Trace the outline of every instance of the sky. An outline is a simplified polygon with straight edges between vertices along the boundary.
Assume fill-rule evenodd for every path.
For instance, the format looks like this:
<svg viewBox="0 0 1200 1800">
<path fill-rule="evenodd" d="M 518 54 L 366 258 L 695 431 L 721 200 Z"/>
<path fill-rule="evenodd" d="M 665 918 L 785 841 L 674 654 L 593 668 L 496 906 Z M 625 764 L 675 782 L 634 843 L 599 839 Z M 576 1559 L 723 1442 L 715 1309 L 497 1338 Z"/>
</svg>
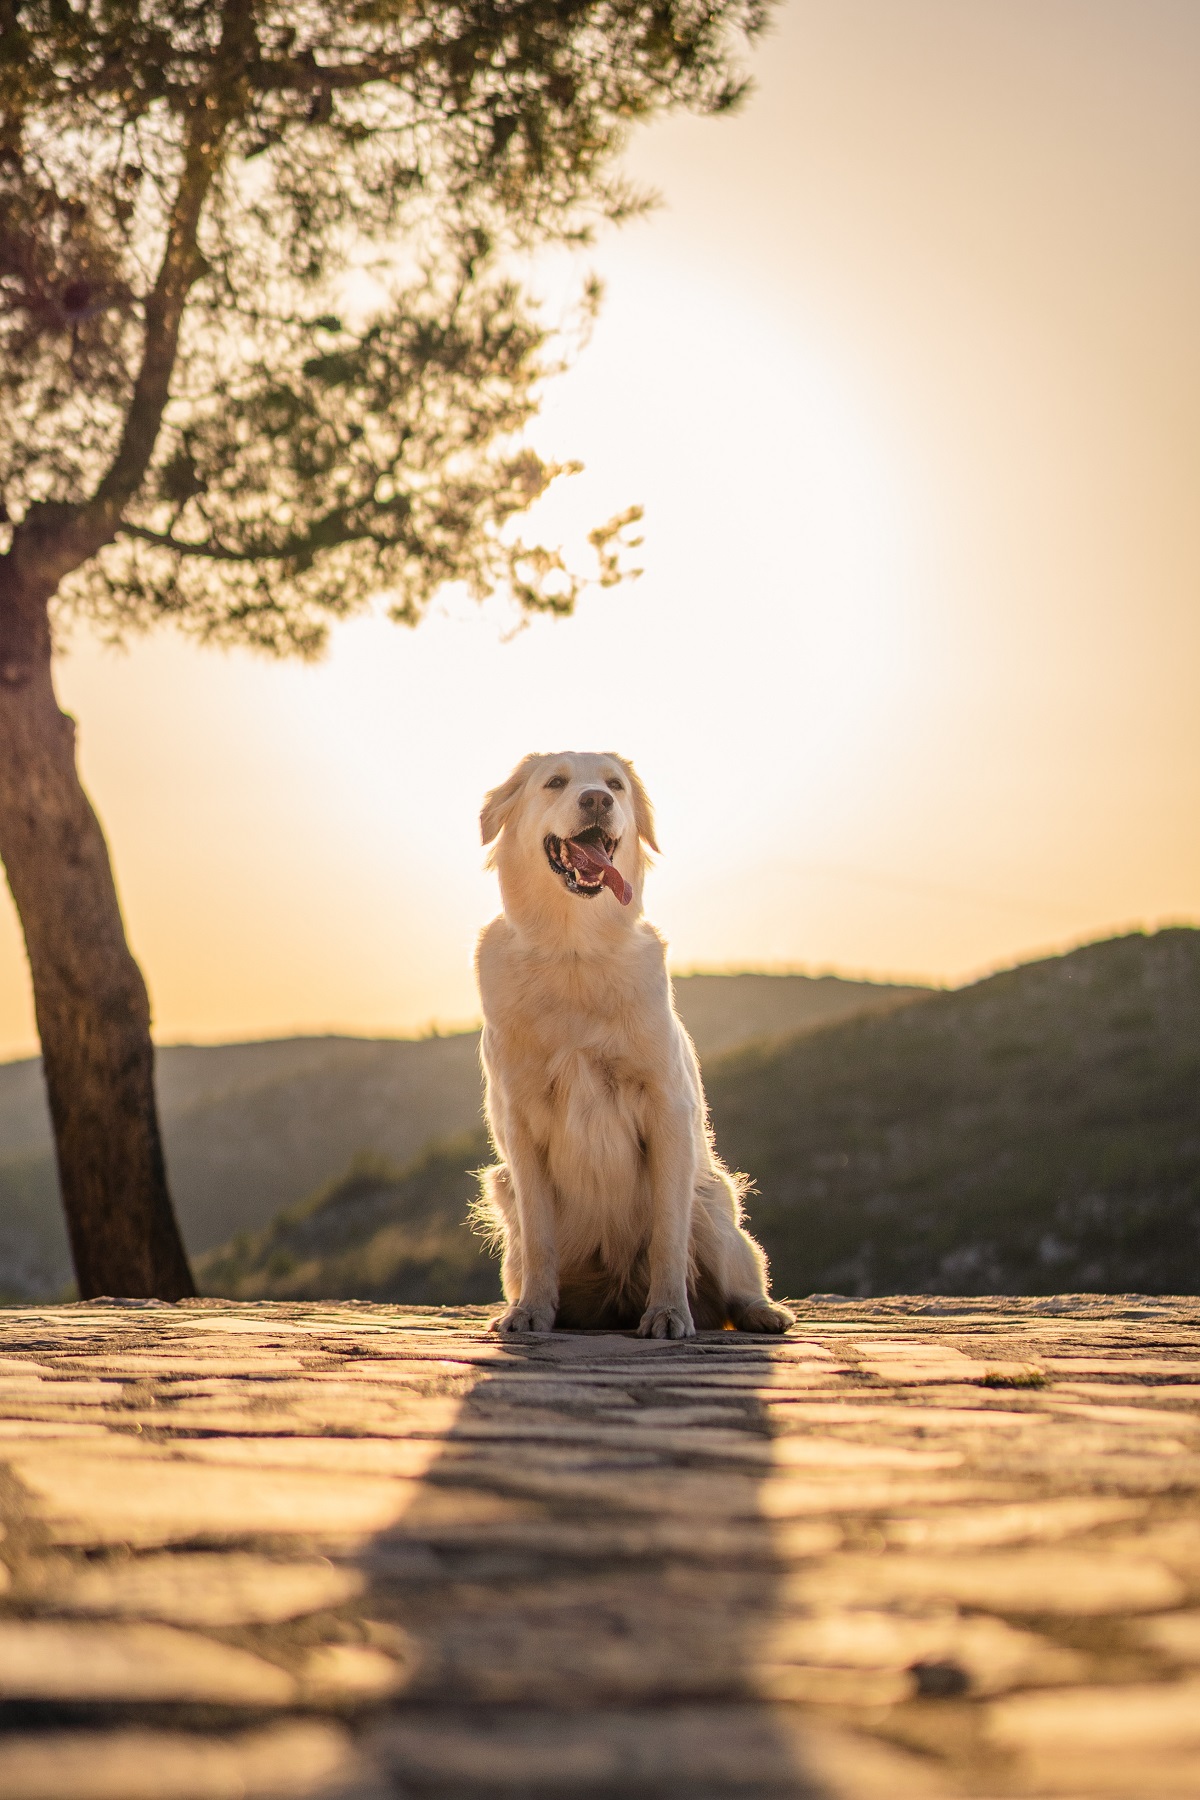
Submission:
<svg viewBox="0 0 1200 1800">
<path fill-rule="evenodd" d="M 399 1035 L 473 1020 L 472 941 L 499 904 L 477 837 L 479 799 L 528 749 L 611 749 L 633 757 L 657 803 L 662 851 L 646 900 L 679 968 L 788 968 L 958 983 L 989 969 L 1117 931 L 1200 917 L 1200 6 L 1175 0 L 791 0 L 751 61 L 757 91 L 735 118 L 669 120 L 633 140 L 628 168 L 663 198 L 655 214 L 602 239 L 587 259 L 608 285 L 599 325 L 571 372 L 550 386 L 532 438 L 541 451 L 585 462 L 539 521 L 569 543 L 631 501 L 646 507 L 640 581 L 586 597 L 572 620 L 537 620 L 514 636 L 503 613 L 449 596 L 416 632 L 367 617 L 337 628 L 326 660 L 311 667 L 198 648 L 165 632 L 115 652 L 76 632 L 57 671 L 62 703 L 77 717 L 83 775 L 109 836 L 131 940 L 148 977 L 159 1042 L 216 1041 L 329 1030 Z M 8 900 L 0 917 L 0 1055 L 29 1054 L 36 1042 L 20 935 Z M 560 305 L 563 269 L 540 270 L 549 305 Z"/>
</svg>

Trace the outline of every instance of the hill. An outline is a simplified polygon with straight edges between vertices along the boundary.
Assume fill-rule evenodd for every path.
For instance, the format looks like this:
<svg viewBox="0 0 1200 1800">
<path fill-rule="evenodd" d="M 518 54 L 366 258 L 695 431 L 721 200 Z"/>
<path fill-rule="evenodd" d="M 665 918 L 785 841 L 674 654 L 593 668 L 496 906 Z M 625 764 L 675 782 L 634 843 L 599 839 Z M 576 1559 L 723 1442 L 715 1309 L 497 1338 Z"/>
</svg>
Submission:
<svg viewBox="0 0 1200 1800">
<path fill-rule="evenodd" d="M 260 1231 L 277 1214 L 327 1186 L 359 1155 L 397 1168 L 408 1164 L 431 1143 L 477 1130 L 481 1114 L 476 1032 L 437 1037 L 373 1040 L 329 1036 L 210 1047 L 172 1046 L 157 1051 L 157 1073 L 167 1159 L 184 1236 L 192 1255 L 202 1255 L 238 1235 Z M 0 1299 L 39 1299 L 61 1292 L 71 1281 L 40 1063 L 33 1059 L 0 1066 Z M 675 984 L 681 1010 L 705 1058 L 752 1039 L 777 1038 L 867 1010 L 891 1007 L 929 991 L 822 977 L 754 975 L 682 976 Z"/>
<path fill-rule="evenodd" d="M 1009 971 L 885 1017 L 855 1020 L 788 1045 L 744 1050 L 710 1072 L 709 1091 L 720 1147 L 732 1163 L 751 1171 L 761 1192 L 750 1201 L 753 1221 L 771 1255 L 777 1288 L 794 1293 L 829 1290 L 857 1297 L 899 1292 L 1034 1294 L 1067 1291 L 1189 1293 L 1200 1292 L 1200 930 L 1176 929 L 1108 941 Z"/>
<path fill-rule="evenodd" d="M 771 1255 L 777 1293 L 836 1291 L 857 1296 L 896 1292 L 1200 1292 L 1200 930 L 1173 930 L 1113 940 L 1000 974 L 966 988 L 708 1061 L 705 1073 L 719 1147 L 729 1161 L 755 1175 L 751 1222 Z M 202 1266 L 207 1291 L 244 1297 L 345 1297 L 442 1303 L 499 1296 L 496 1268 L 463 1223 L 485 1141 L 478 1137 L 439 1148 L 405 1173 L 364 1167 Z"/>
<path fill-rule="evenodd" d="M 439 1038 L 379 1041 L 332 1037 L 213 1047 L 173 1046 L 157 1052 L 157 1075 L 168 1166 L 185 1240 L 193 1255 L 216 1246 L 241 1230 L 254 1229 L 341 1170 L 360 1150 L 407 1163 L 432 1139 L 460 1132 L 478 1122 L 479 1082 L 476 1033 Z M 10 1298 L 54 1295 L 72 1280 L 39 1064 L 27 1063 L 0 1068 L 0 1294 Z"/>
<path fill-rule="evenodd" d="M 240 1235 L 229 1244 L 197 1260 L 196 1270 L 201 1292 L 222 1297 L 287 1299 L 332 1298 L 429 1305 L 484 1304 L 500 1298 L 498 1262 L 468 1224 L 469 1208 L 478 1191 L 472 1171 L 489 1158 L 483 1130 L 431 1148 L 404 1172 L 366 1157 L 358 1157 L 343 1176 L 306 1201 L 283 1211 L 262 1232 Z"/>
</svg>

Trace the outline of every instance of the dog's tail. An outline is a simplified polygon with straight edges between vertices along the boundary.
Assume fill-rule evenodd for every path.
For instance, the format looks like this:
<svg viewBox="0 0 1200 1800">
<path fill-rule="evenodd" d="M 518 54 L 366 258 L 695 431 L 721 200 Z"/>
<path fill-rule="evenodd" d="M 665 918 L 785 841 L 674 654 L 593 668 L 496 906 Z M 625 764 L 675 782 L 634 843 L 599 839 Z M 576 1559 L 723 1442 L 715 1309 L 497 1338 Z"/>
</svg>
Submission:
<svg viewBox="0 0 1200 1800">
<path fill-rule="evenodd" d="M 497 1163 L 473 1171 L 481 1189 L 469 1205 L 468 1220 L 472 1231 L 482 1238 L 490 1251 L 495 1252 L 504 1246 L 507 1215 L 512 1205 L 512 1183 L 507 1164 Z"/>
</svg>

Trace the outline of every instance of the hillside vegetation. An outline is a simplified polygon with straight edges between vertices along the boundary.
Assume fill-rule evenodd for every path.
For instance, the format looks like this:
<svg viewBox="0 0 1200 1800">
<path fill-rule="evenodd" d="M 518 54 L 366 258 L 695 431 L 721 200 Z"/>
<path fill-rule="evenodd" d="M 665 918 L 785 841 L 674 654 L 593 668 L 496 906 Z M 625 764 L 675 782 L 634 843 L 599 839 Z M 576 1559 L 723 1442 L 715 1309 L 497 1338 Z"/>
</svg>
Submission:
<svg viewBox="0 0 1200 1800">
<path fill-rule="evenodd" d="M 479 1130 L 481 1114 L 477 1032 L 414 1039 L 303 1038 L 236 1045 L 166 1047 L 157 1054 L 157 1073 L 167 1159 L 185 1241 L 195 1257 L 236 1237 L 261 1231 L 275 1216 L 337 1180 L 357 1156 L 365 1167 L 406 1167 L 432 1143 Z M 71 1280 L 40 1062 L 29 1060 L 0 1067 L 0 1299 L 32 1299 L 60 1294 Z M 754 1039 L 777 1038 L 871 1009 L 889 1008 L 928 991 L 837 979 L 753 974 L 679 977 L 675 985 L 680 1008 L 705 1058 Z"/>
<path fill-rule="evenodd" d="M 707 1061 L 706 1077 L 719 1147 L 729 1161 L 755 1176 L 750 1220 L 771 1255 L 777 1293 L 833 1291 L 856 1295 L 902 1292 L 1200 1291 L 1200 931 L 1179 929 L 1109 941 L 994 976 L 966 988 Z M 477 1135 L 435 1150 L 404 1172 L 361 1166 L 308 1202 L 201 1265 L 206 1290 L 246 1297 L 351 1297 L 448 1303 L 499 1297 L 496 1266 L 464 1223 L 485 1141 Z"/>
<path fill-rule="evenodd" d="M 1177 929 L 1104 942 L 1008 972 L 880 1018 L 857 1020 L 782 1047 L 745 1050 L 710 1072 L 709 1091 L 720 1147 L 733 1163 L 752 1172 L 760 1191 L 751 1201 L 753 1221 L 772 1257 L 777 1287 L 792 1294 L 826 1290 L 862 1296 L 893 1292 L 1200 1292 L 1200 930 Z"/>
<path fill-rule="evenodd" d="M 367 1157 L 358 1157 L 345 1174 L 305 1202 L 284 1210 L 263 1232 L 241 1235 L 227 1246 L 200 1259 L 196 1271 L 202 1292 L 234 1298 L 352 1298 L 408 1304 L 484 1304 L 500 1297 L 498 1263 L 468 1224 L 468 1209 L 478 1190 L 473 1171 L 489 1158 L 484 1131 L 433 1147 L 404 1172 Z"/>
<path fill-rule="evenodd" d="M 167 1161 L 185 1242 L 193 1256 L 218 1245 L 240 1231 L 260 1228 L 277 1212 L 329 1180 L 363 1150 L 405 1164 L 433 1139 L 457 1134 L 479 1122 L 479 1082 L 476 1034 L 466 1033 L 439 1039 L 377 1041 L 330 1037 L 214 1047 L 172 1046 L 157 1053 L 157 1074 Z M 11 1299 L 59 1293 L 72 1280 L 39 1063 L 30 1062 L 0 1069 L 0 1293 Z"/>
</svg>

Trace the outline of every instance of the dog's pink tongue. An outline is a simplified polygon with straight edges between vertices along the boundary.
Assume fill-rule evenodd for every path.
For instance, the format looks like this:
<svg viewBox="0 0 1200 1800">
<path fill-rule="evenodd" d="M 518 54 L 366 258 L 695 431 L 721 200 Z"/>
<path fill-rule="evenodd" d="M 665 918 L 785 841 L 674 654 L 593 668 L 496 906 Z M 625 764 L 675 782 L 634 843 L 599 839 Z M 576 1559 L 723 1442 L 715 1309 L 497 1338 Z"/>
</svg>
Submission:
<svg viewBox="0 0 1200 1800">
<path fill-rule="evenodd" d="M 593 877 L 599 875 L 604 885 L 608 887 L 622 905 L 627 906 L 633 901 L 633 889 L 615 867 L 601 846 L 568 838 L 571 861 L 576 869 Z"/>
</svg>

